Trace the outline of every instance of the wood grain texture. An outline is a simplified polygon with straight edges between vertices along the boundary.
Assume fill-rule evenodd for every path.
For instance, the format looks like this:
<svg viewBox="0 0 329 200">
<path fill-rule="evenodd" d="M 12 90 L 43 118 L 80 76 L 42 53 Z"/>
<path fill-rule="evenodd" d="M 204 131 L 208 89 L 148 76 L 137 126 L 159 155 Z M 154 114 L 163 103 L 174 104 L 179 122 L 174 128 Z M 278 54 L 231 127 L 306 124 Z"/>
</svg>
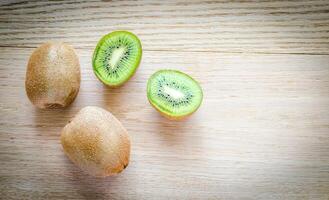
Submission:
<svg viewBox="0 0 329 200">
<path fill-rule="evenodd" d="M 329 97 L 328 12 L 328 1 L 264 1 L 256 3 L 248 1 L 192 1 L 188 3 L 181 1 L 156 2 L 150 1 L 126 1 L 94 2 L 90 1 L 30 2 L 0 2 L 0 161 L 0 199 L 316 199 L 329 200 Z M 121 121 L 131 135 L 132 145 L 131 161 L 127 169 L 117 176 L 102 179 L 94 178 L 84 174 L 65 157 L 60 144 L 59 134 L 63 126 L 83 107 L 89 105 L 96 105 L 109 110 Z M 69 108 L 60 110 L 37 110 L 27 99 L 24 88 L 25 72 L 28 58 L 37 45 L 51 39 L 63 40 L 73 44 L 80 59 L 82 74 L 81 88 L 76 100 Z M 131 80 L 121 88 L 110 89 L 102 85 L 92 73 L 91 56 L 95 45 L 100 36 L 115 29 L 126 29 L 136 32 L 141 39 L 144 49 L 141 65 Z M 198 111 L 185 121 L 173 122 L 161 117 L 149 104 L 146 97 L 146 81 L 152 73 L 161 68 L 177 69 L 188 73 L 200 82 L 204 91 L 204 102 Z"/>
<path fill-rule="evenodd" d="M 123 1 L 97 2 L 89 1 L 62 1 L 58 2 L 38 1 L 24 1 L 16 3 L 4 2 L 0 9 L 0 36 L 1 46 L 35 47 L 46 40 L 61 40 L 72 43 L 76 48 L 93 48 L 100 37 L 114 30 L 121 29 L 132 31 L 138 35 L 143 42 L 144 50 L 161 50 L 234 52 L 299 53 L 328 54 L 329 42 L 329 4 L 328 0 L 266 1 L 200 1 L 196 0 L 188 1 Z"/>
</svg>

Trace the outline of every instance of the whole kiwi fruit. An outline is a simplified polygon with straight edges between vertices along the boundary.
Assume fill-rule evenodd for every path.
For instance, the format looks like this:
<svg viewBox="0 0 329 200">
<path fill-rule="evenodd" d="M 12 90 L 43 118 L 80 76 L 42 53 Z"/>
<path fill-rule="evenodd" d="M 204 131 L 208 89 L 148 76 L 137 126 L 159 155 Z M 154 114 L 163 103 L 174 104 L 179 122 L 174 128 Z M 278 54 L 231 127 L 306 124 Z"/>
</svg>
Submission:
<svg viewBox="0 0 329 200">
<path fill-rule="evenodd" d="M 31 102 L 37 107 L 42 109 L 49 108 L 66 107 L 75 99 L 78 93 L 80 85 L 80 67 L 79 60 L 73 48 L 68 44 L 61 42 L 48 42 L 43 44 L 35 50 L 30 57 L 27 67 L 25 86 L 27 95 Z"/>
<path fill-rule="evenodd" d="M 101 177 L 107 176 L 119 173 L 126 168 L 129 162 L 130 154 L 130 141 L 129 136 L 126 130 L 118 120 L 109 112 L 101 108 L 93 106 L 87 106 L 80 110 L 76 115 L 63 129 L 61 133 L 61 143 L 66 154 L 70 159 L 74 163 L 84 171 L 92 176 Z"/>
</svg>

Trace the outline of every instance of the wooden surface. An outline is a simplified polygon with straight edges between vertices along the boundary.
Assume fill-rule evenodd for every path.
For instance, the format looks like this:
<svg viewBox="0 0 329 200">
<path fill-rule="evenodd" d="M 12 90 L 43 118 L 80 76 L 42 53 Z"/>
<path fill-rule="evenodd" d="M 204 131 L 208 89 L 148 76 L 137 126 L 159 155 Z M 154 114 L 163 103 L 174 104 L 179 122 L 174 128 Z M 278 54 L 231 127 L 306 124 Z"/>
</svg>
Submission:
<svg viewBox="0 0 329 200">
<path fill-rule="evenodd" d="M 1 1 L 0 8 L 0 199 L 320 199 L 329 200 L 329 4 L 328 0 L 286 1 L 183 1 L 111 1 L 105 2 L 83 1 Z M 89 105 L 96 105 L 108 109 L 124 124 L 131 136 L 132 142 L 131 163 L 121 175 L 103 179 L 94 178 L 84 174 L 67 159 L 62 150 L 59 140 L 59 133 L 68 120 L 83 107 Z M 48 40 L 60 40 L 70 43 L 75 47 L 81 62 L 82 78 L 80 92 L 72 106 L 63 110 L 37 110 L 27 99 L 24 88 L 25 71 L 28 59 L 35 47 Z M 198 112 L 183 122 L 169 121 L 160 116 L 147 102 L 145 87 L 148 77 L 157 70 L 163 68 L 178 69 L 190 74 L 200 82 L 204 91 L 204 101 Z M 101 36 L 116 29 L 124 29 L 137 33 L 143 44 L 143 59 L 135 76 L 121 89 L 109 89 L 102 85 L 92 73 L 91 58 L 94 47 Z"/>
</svg>

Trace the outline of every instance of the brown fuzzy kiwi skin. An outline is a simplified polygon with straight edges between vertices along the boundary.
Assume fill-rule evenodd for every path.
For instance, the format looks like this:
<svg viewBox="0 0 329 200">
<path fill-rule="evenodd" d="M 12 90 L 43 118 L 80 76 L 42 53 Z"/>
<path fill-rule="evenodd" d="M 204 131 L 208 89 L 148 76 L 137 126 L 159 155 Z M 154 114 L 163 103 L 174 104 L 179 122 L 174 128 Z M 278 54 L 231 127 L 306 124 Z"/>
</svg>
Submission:
<svg viewBox="0 0 329 200">
<path fill-rule="evenodd" d="M 31 102 L 37 107 L 42 109 L 49 108 L 65 107 L 72 103 L 77 96 L 80 86 L 80 80 L 81 80 L 79 60 L 73 48 L 68 44 L 61 42 L 48 42 L 43 44 L 35 50 L 30 57 L 27 67 L 25 85 L 27 95 Z"/>
<path fill-rule="evenodd" d="M 130 141 L 129 136 L 126 130 L 118 120 L 109 112 L 101 108 L 92 106 L 87 106 L 79 111 L 77 115 L 64 127 L 61 133 L 61 143 L 64 151 L 71 161 L 88 174 L 97 177 L 103 177 L 113 175 L 119 173 L 128 166 L 130 157 Z"/>
</svg>

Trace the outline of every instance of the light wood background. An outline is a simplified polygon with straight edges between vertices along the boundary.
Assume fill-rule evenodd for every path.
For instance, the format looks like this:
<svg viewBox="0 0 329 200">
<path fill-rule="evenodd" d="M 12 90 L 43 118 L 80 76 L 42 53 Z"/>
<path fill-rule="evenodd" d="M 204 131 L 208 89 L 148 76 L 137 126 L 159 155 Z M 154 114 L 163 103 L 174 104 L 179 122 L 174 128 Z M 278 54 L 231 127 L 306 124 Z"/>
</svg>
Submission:
<svg viewBox="0 0 329 200">
<path fill-rule="evenodd" d="M 328 0 L 254 1 L 183 1 L 146 1 L 39 1 L 1 1 L 0 6 L 0 199 L 314 199 L 329 200 L 329 4 Z M 94 178 L 84 174 L 67 159 L 62 150 L 59 140 L 59 133 L 68 120 L 83 107 L 89 105 L 95 105 L 108 109 L 124 124 L 132 138 L 132 152 L 130 165 L 124 172 L 116 176 L 103 179 Z M 80 59 L 82 71 L 81 91 L 71 107 L 61 110 L 37 110 L 27 99 L 24 88 L 25 71 L 29 56 L 36 47 L 49 40 L 58 40 L 68 42 L 74 46 Z M 163 68 L 178 69 L 190 74 L 200 82 L 204 91 L 204 101 L 198 112 L 185 121 L 175 122 L 162 118 L 148 103 L 145 90 L 148 77 L 157 70 Z M 101 36 L 117 29 L 129 30 L 138 35 L 143 43 L 143 59 L 135 76 L 125 85 L 118 89 L 108 89 L 96 79 L 92 71 L 91 60 L 93 49 Z"/>
</svg>

